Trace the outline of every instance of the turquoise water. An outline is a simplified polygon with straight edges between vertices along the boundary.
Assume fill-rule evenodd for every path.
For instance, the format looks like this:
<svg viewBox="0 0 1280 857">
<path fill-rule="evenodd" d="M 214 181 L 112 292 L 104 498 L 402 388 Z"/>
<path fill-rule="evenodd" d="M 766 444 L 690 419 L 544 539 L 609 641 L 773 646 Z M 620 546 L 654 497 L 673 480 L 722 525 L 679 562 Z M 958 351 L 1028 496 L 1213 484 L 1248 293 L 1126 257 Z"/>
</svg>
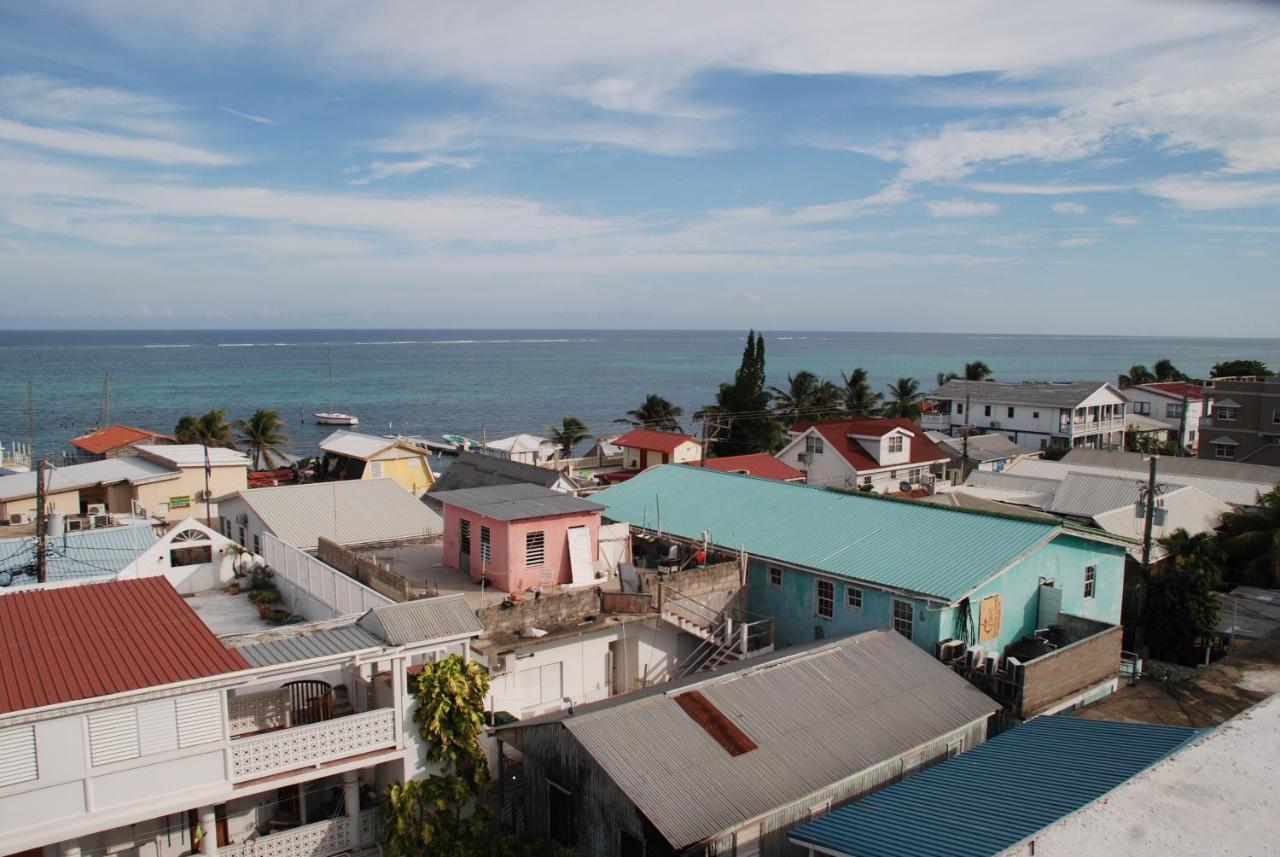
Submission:
<svg viewBox="0 0 1280 857">
<path fill-rule="evenodd" d="M 100 419 L 104 369 L 111 374 L 111 420 L 168 431 L 181 415 L 221 406 L 234 420 L 260 408 L 274 408 L 287 418 L 297 452 L 309 452 L 330 429 L 309 423 L 311 412 L 330 407 L 359 416 L 362 431 L 437 436 L 446 431 L 493 438 L 521 431 L 545 433 L 546 424 L 575 414 L 600 435 L 620 430 L 613 421 L 654 391 L 691 412 L 713 400 L 718 383 L 729 379 L 740 358 L 744 332 L 604 331 L 259 330 L 247 331 L 0 331 L 0 441 L 26 439 L 26 382 L 33 382 L 37 449 L 50 455 Z M 1113 379 L 1132 364 L 1168 357 L 1191 375 L 1206 375 L 1213 362 L 1247 356 L 1280 368 L 1280 340 L 944 334 L 766 332 L 769 383 L 785 387 L 786 375 L 805 368 L 838 381 L 840 372 L 863 366 L 878 389 L 900 376 L 915 376 L 928 391 L 938 371 L 960 370 L 966 361 L 984 359 L 1001 379 Z M 330 352 L 335 372 L 332 393 L 328 381 Z"/>
</svg>

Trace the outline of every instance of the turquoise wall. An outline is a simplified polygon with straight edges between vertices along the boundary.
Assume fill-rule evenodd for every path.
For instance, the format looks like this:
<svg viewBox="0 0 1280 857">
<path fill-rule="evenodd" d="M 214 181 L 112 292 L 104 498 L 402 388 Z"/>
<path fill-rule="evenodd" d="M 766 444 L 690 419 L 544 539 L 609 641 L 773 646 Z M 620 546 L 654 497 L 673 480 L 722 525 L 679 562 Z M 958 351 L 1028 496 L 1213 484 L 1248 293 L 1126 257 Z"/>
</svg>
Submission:
<svg viewBox="0 0 1280 857">
<path fill-rule="evenodd" d="M 1113 624 L 1120 624 L 1125 552 L 1122 548 L 1064 535 L 1036 551 L 976 591 L 970 599 L 975 641 L 979 601 L 995 593 L 1002 596 L 1002 619 L 999 637 L 982 643 L 984 647 L 997 650 L 1037 629 L 1038 589 L 1041 578 L 1051 578 L 1063 593 L 1061 611 Z M 816 616 L 815 574 L 783 567 L 781 587 L 769 585 L 769 563 L 753 558 L 748 572 L 748 610 L 775 618 L 775 640 L 778 648 L 814 641 L 818 627 L 826 639 L 878 628 L 892 627 L 892 600 L 911 601 L 914 607 L 913 642 L 931 653 L 937 641 L 955 636 L 956 610 L 922 599 L 914 599 L 831 577 L 837 594 L 831 620 Z M 1084 598 L 1084 574 L 1087 565 L 1097 566 L 1095 597 Z M 846 605 L 846 590 L 852 587 L 862 590 L 862 610 L 850 610 Z"/>
</svg>

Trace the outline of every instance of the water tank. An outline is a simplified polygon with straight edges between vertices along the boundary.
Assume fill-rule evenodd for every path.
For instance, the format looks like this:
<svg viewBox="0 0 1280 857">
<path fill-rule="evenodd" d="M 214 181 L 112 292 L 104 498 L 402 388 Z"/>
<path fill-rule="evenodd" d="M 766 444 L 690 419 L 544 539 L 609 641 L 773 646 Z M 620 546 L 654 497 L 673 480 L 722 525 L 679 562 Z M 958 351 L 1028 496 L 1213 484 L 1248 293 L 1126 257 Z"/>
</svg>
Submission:
<svg viewBox="0 0 1280 857">
<path fill-rule="evenodd" d="M 59 512 L 52 512 L 47 516 L 46 523 L 46 536 L 51 537 L 64 535 L 65 529 L 65 513 Z"/>
</svg>

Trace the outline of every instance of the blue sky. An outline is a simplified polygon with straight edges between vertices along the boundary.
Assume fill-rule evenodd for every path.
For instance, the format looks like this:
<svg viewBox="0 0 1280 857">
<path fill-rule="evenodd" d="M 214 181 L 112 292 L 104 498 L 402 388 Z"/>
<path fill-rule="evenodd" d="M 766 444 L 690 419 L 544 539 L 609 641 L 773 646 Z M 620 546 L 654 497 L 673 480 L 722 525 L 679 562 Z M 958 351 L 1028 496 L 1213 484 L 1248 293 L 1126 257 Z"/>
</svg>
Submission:
<svg viewBox="0 0 1280 857">
<path fill-rule="evenodd" d="M 101 2 L 0 5 L 0 327 L 154 326 L 695 327 L 1276 336 L 1280 292 L 1280 6 L 1242 3 L 750 3 L 223 3 Z"/>
</svg>

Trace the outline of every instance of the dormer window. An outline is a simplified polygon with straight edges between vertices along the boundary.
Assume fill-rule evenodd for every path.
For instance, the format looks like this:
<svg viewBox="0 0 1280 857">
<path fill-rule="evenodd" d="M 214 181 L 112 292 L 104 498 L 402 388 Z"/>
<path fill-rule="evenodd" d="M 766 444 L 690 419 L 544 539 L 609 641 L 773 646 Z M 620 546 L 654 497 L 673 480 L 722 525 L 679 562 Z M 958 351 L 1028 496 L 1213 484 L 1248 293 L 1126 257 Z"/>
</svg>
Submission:
<svg viewBox="0 0 1280 857">
<path fill-rule="evenodd" d="M 805 450 L 809 455 L 822 454 L 824 449 L 824 444 L 822 436 L 812 435 L 806 436 Z"/>
<path fill-rule="evenodd" d="M 888 440 L 888 453 L 901 453 L 903 450 L 903 444 L 904 438 L 900 435 L 893 435 Z"/>
</svg>

